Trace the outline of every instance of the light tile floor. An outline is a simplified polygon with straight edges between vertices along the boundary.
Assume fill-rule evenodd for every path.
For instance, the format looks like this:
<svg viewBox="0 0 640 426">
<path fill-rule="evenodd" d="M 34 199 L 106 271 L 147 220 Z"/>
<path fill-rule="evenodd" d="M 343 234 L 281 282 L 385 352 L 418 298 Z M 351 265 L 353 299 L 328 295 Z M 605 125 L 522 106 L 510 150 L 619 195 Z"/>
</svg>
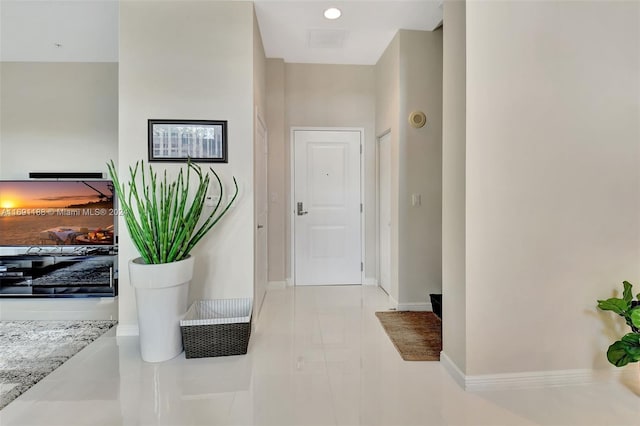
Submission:
<svg viewBox="0 0 640 426">
<path fill-rule="evenodd" d="M 183 355 L 165 363 L 150 364 L 140 361 L 137 338 L 116 338 L 113 330 L 89 346 L 0 412 L 0 425 L 303 425 L 466 425 L 471 426 L 568 425 L 640 425 L 640 387 L 637 382 L 612 381 L 591 385 L 486 392 L 464 392 L 437 362 L 403 362 L 373 314 L 388 307 L 387 295 L 375 287 L 344 287 L 310 287 L 269 291 L 246 356 L 186 360 Z"/>
</svg>

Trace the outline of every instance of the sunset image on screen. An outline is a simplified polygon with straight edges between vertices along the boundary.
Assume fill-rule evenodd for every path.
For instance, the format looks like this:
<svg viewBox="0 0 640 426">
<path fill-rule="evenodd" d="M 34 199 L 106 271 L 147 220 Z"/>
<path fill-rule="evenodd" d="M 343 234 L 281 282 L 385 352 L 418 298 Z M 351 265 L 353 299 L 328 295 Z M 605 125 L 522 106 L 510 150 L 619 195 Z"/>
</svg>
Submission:
<svg viewBox="0 0 640 426">
<path fill-rule="evenodd" d="M 114 241 L 113 187 L 111 181 L 0 181 L 0 246 L 101 245 L 112 245 Z"/>
<path fill-rule="evenodd" d="M 0 200 L 0 208 L 7 209 L 11 209 L 16 207 L 16 203 L 14 200 L 10 199 L 2 199 L 4 200 Z"/>
<path fill-rule="evenodd" d="M 0 183 L 0 208 L 61 208 L 103 201 L 112 196 L 109 186 L 111 182 L 103 181 L 45 181 L 41 182 L 29 181 L 6 181 Z"/>
</svg>

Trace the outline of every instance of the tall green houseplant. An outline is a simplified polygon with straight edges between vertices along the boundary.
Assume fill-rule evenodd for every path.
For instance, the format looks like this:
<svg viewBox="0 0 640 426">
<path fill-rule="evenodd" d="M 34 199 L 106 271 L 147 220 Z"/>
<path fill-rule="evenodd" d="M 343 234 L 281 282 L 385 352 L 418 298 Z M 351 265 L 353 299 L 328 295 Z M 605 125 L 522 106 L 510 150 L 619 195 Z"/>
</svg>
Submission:
<svg viewBox="0 0 640 426">
<path fill-rule="evenodd" d="M 623 281 L 623 298 L 611 298 L 604 300 L 598 300 L 598 308 L 605 311 L 611 311 L 622 317 L 630 328 L 631 332 L 626 334 L 619 340 L 613 343 L 609 348 L 607 352 L 607 358 L 610 363 L 618 367 L 622 367 L 630 363 L 640 361 L 640 294 L 636 295 L 636 300 L 633 300 L 632 285 L 627 281 Z"/>
<path fill-rule="evenodd" d="M 193 276 L 195 258 L 189 254 L 198 243 L 226 214 L 238 195 L 238 186 L 234 177 L 235 192 L 228 202 L 224 203 L 224 189 L 221 179 L 214 170 L 204 172 L 200 166 L 189 161 L 186 166 L 181 168 L 174 179 L 169 180 L 166 170 L 160 178 L 152 167 L 140 162 L 129 168 L 129 177 L 127 183 L 120 180 L 112 160 L 108 168 L 130 236 L 141 257 L 129 260 L 128 265 L 130 285 L 134 287 L 140 339 L 140 351 L 142 359 L 149 362 L 161 362 L 177 356 L 183 349 L 180 323 L 187 311 L 189 287 Z M 219 199 L 210 212 L 205 212 L 206 199 L 209 194 L 209 184 L 213 178 L 217 182 Z"/>
<path fill-rule="evenodd" d="M 220 220 L 227 212 L 238 196 L 238 186 L 235 177 L 233 179 L 235 191 L 230 200 L 223 207 L 224 191 L 221 179 L 213 169 L 209 168 L 210 172 L 204 172 L 200 166 L 189 161 L 185 171 L 182 167 L 174 180 L 168 181 L 166 169 L 161 179 L 151 166 L 145 167 L 144 161 L 136 162 L 135 166 L 129 168 L 129 180 L 126 184 L 120 181 L 114 162 L 110 161 L 107 166 L 132 240 L 141 256 L 147 264 L 158 264 L 176 262 L 188 257 L 191 251 L 196 245 Z M 212 175 L 217 183 L 219 196 L 216 205 L 208 215 L 202 216 Z M 196 191 L 190 191 L 190 183 L 194 173 L 197 179 Z"/>
</svg>

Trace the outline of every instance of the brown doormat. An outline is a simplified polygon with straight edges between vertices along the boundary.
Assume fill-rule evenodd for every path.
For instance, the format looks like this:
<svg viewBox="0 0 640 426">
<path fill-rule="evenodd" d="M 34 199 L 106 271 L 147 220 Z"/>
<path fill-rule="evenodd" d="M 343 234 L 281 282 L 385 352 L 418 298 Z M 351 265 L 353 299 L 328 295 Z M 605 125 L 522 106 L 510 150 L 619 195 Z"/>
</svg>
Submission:
<svg viewBox="0 0 640 426">
<path fill-rule="evenodd" d="M 396 311 L 375 312 L 375 313 L 396 348 L 404 361 L 439 361 L 442 348 L 442 341 L 441 320 L 432 312 Z"/>
</svg>

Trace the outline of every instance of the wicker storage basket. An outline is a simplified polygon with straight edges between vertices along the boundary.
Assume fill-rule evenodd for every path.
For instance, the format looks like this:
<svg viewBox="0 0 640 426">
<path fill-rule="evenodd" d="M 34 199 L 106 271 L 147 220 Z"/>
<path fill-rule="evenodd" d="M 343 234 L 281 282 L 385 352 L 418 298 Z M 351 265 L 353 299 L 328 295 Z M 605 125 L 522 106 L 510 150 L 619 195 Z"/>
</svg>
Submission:
<svg viewBox="0 0 640 426">
<path fill-rule="evenodd" d="M 184 319 L 180 323 L 186 358 L 193 358 L 225 356 L 246 354 L 251 331 L 251 323 L 252 301 L 249 297 L 242 299 L 230 299 L 202 300 L 194 302 L 189 309 Z"/>
</svg>

